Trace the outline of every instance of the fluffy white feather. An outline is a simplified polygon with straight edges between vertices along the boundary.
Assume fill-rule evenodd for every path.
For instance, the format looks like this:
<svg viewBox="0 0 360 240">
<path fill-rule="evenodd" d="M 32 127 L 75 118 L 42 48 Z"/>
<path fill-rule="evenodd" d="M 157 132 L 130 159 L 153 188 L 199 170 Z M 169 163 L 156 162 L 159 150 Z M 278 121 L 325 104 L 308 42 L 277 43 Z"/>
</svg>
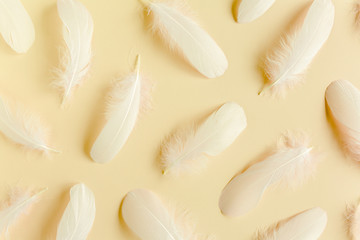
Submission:
<svg viewBox="0 0 360 240">
<path fill-rule="evenodd" d="M 201 28 L 197 23 L 181 11 L 178 6 L 174 6 L 174 4 L 167 3 L 153 2 L 149 0 L 141 0 L 152 14 L 153 16 L 153 29 L 157 30 L 163 38 L 166 41 L 173 47 L 177 48 L 184 56 L 188 60 L 192 66 L 196 68 L 200 73 L 209 78 L 215 78 L 224 74 L 228 66 L 228 62 L 226 56 L 214 40 L 210 37 L 208 33 Z"/>
<path fill-rule="evenodd" d="M 274 4 L 275 0 L 239 0 L 237 4 L 236 21 L 240 23 L 246 23 L 251 22 L 255 20 L 261 16 Z"/>
<path fill-rule="evenodd" d="M 63 70 L 59 70 L 59 80 L 54 84 L 64 90 L 63 99 L 63 104 L 67 101 L 71 94 L 74 87 L 78 86 L 87 75 L 89 70 L 92 56 L 92 51 L 91 46 L 93 31 L 93 21 L 91 16 L 87 9 L 77 0 L 58 0 L 57 3 L 58 13 L 63 23 L 63 36 L 66 46 L 66 51 L 63 57 Z"/>
<path fill-rule="evenodd" d="M 50 151 L 58 152 L 47 145 L 47 136 L 46 129 L 42 125 L 39 120 L 39 118 L 20 109 L 16 109 L 16 111 L 10 110 L 9 106 L 5 100 L 0 96 L 0 131 L 9 139 L 17 143 L 29 148 L 39 150 L 47 153 Z"/>
<path fill-rule="evenodd" d="M 32 45 L 35 39 L 35 32 L 33 23 L 30 17 L 22 4 L 19 0 L 0 0 L 0 30 L 1 34 L 6 42 L 15 52 L 20 53 L 26 53 Z"/>
<path fill-rule="evenodd" d="M 292 88 L 303 80 L 303 75 L 313 59 L 326 41 L 330 34 L 333 26 L 335 10 L 332 0 L 314 0 L 309 10 L 301 27 L 295 30 L 295 32 L 281 41 L 280 48 L 266 58 L 266 63 L 265 70 L 269 83 L 262 91 L 260 94 L 269 88 L 275 95 L 283 95 L 288 88 Z"/>
<path fill-rule="evenodd" d="M 348 154 L 356 161 L 360 161 L 360 91 L 348 81 L 344 80 L 339 80 L 333 82 L 327 87 L 325 95 L 327 104 L 335 123 L 344 145 L 344 147 Z"/>
<path fill-rule="evenodd" d="M 308 146 L 308 138 L 304 133 L 295 135 L 288 132 L 280 138 L 277 151 L 264 160 L 249 167 L 246 171 L 232 179 L 223 190 L 219 200 L 219 206 L 223 214 L 231 217 L 235 217 L 246 214 L 247 212 L 256 207 L 267 188 L 274 184 L 282 182 L 291 185 L 295 185 L 305 180 L 309 175 L 313 173 L 317 162 L 311 152 L 313 148 Z"/>
<path fill-rule="evenodd" d="M 181 129 L 163 143 L 161 151 L 161 162 L 164 172 L 168 172 L 177 175 L 184 172 L 196 172 L 204 168 L 207 162 L 207 156 L 214 156 L 219 154 L 232 144 L 242 131 L 246 128 L 247 124 L 246 116 L 243 109 L 237 104 L 233 102 L 230 102 L 225 104 L 219 109 L 213 113 L 201 124 L 197 127 L 193 126 L 189 128 Z"/>
<path fill-rule="evenodd" d="M 110 100 L 108 106 L 108 112 L 107 117 L 108 121 L 97 138 L 91 150 L 90 155 L 95 162 L 102 163 L 108 162 L 116 156 L 126 142 L 132 131 L 135 125 L 141 110 L 149 108 L 150 96 L 150 86 L 146 82 L 140 72 L 140 56 L 138 56 L 135 71 L 128 75 L 122 80 L 115 83 L 110 95 Z"/>
<path fill-rule="evenodd" d="M 25 191 L 18 189 L 13 189 L 9 195 L 9 199 L 1 204 L 2 206 L 0 212 L 0 236 L 4 234 L 7 239 L 8 237 L 10 228 L 18 221 L 20 217 L 28 213 L 32 205 L 38 201 L 39 195 L 48 189 L 44 189 L 34 194 L 29 191 L 25 190 Z"/>
<path fill-rule="evenodd" d="M 360 240 L 360 209 L 359 204 L 355 205 L 348 205 L 346 211 L 345 215 L 348 233 L 352 240 Z"/>
<path fill-rule="evenodd" d="M 71 188 L 70 193 L 70 200 L 67 206 L 60 222 L 58 226 L 56 240 L 86 240 L 87 237 L 92 227 L 95 217 L 96 210 L 95 203 L 95 198 L 93 193 L 88 187 L 83 184 L 77 184 Z"/>
<path fill-rule="evenodd" d="M 325 229 L 327 224 L 327 213 L 319 207 L 313 208 L 300 213 L 288 219 L 284 220 L 264 231 L 260 231 L 257 233 L 256 240 L 317 240 L 321 235 Z"/>
</svg>

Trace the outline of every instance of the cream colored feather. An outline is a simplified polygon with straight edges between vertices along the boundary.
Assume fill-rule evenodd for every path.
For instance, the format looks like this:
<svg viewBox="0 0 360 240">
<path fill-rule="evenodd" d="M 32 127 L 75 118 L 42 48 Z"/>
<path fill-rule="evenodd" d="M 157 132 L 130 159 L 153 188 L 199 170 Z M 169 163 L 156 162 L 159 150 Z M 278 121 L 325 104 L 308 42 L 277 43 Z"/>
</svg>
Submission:
<svg viewBox="0 0 360 240">
<path fill-rule="evenodd" d="M 145 109 L 149 108 L 150 104 L 150 88 L 140 72 L 140 56 L 138 56 L 135 71 L 130 74 L 120 81 L 116 83 L 111 92 L 110 96 L 110 100 L 108 105 L 107 122 L 92 147 L 90 155 L 95 162 L 102 163 L 107 163 L 116 156 L 126 142 L 134 127 L 138 118 L 140 112 Z"/>
<path fill-rule="evenodd" d="M 327 87 L 325 95 L 327 105 L 329 108 L 344 145 L 344 147 L 348 154 L 356 161 L 360 161 L 360 91 L 348 81 L 344 80 L 339 80 L 333 82 Z"/>
<path fill-rule="evenodd" d="M 360 209 L 359 204 L 355 205 L 348 205 L 346 211 L 345 215 L 348 233 L 352 240 L 360 240 Z"/>
<path fill-rule="evenodd" d="M 267 188 L 277 183 L 285 183 L 291 185 L 295 185 L 304 181 L 307 177 L 313 173 L 318 160 L 312 156 L 312 147 L 309 146 L 309 140 L 305 134 L 292 134 L 288 132 L 281 137 L 278 144 L 278 149 L 271 155 L 264 160 L 249 167 L 246 171 L 235 177 L 229 182 L 222 192 L 219 201 L 219 206 L 223 214 L 227 216 L 234 217 L 240 216 L 245 214 L 257 206 Z"/>
<path fill-rule="evenodd" d="M 288 219 L 284 220 L 264 231 L 260 231 L 257 233 L 256 240 L 317 240 L 321 235 L 325 229 L 327 224 L 327 213 L 319 207 L 313 208 L 300 213 Z"/>
<path fill-rule="evenodd" d="M 237 104 L 233 102 L 230 102 L 225 104 L 220 108 L 209 116 L 204 122 L 197 127 L 192 126 L 191 128 L 181 129 L 163 143 L 161 151 L 161 161 L 164 172 L 168 172 L 177 175 L 186 172 L 196 172 L 204 168 L 207 162 L 207 156 L 214 156 L 219 154 L 232 144 L 239 135 L 247 126 L 247 120 L 243 109 Z"/>
<path fill-rule="evenodd" d="M 42 125 L 39 118 L 20 109 L 12 110 L 10 108 L 6 101 L 0 96 L 0 130 L 6 137 L 14 142 L 22 145 L 28 148 L 38 150 L 47 153 L 51 151 L 58 152 L 48 146 L 47 141 L 47 136 L 46 129 Z"/>
<path fill-rule="evenodd" d="M 70 200 L 66 208 L 58 227 L 57 232 L 56 240 L 86 240 L 95 219 L 96 208 L 95 205 L 95 199 L 94 195 L 90 189 L 86 185 L 82 184 L 77 184 L 71 188 L 70 193 Z"/>
<path fill-rule="evenodd" d="M 260 94 L 264 92 L 265 90 L 270 89 L 273 94 L 279 95 L 283 95 L 288 88 L 292 88 L 298 84 L 303 80 L 303 76 L 306 70 L 316 55 L 328 38 L 331 32 L 334 22 L 334 16 L 335 12 L 332 0 L 314 0 L 309 10 L 301 27 L 292 34 L 281 41 L 280 48 L 266 58 L 266 62 L 265 71 L 268 78 L 269 84 L 264 88 Z"/>
<path fill-rule="evenodd" d="M 19 0 L 0 0 L 0 32 L 4 39 L 7 43 L 15 52 L 20 53 L 26 53 L 32 45 L 35 39 L 35 32 L 33 23 L 30 17 L 22 4 Z"/>
<path fill-rule="evenodd" d="M 87 75 L 89 71 L 91 58 L 92 58 L 92 51 L 91 46 L 93 31 L 93 21 L 91 16 L 87 9 L 77 0 L 57 0 L 58 13 L 63 23 L 63 36 L 66 46 L 66 51 L 63 57 L 63 70 L 59 70 L 59 80 L 54 84 L 64 90 L 63 101 L 64 105 L 70 97 L 73 89 L 80 84 Z"/>
<path fill-rule="evenodd" d="M 165 41 L 169 43 L 171 47 L 174 47 L 179 50 L 190 63 L 195 68 L 203 75 L 209 78 L 215 78 L 224 74 L 228 66 L 228 62 L 226 56 L 214 40 L 210 37 L 208 33 L 201 28 L 197 23 L 181 11 L 178 6 L 174 6 L 174 3 L 168 3 L 154 2 L 150 0 L 141 0 L 152 14 L 153 18 L 153 24 L 152 28 L 158 31 Z"/>
<path fill-rule="evenodd" d="M 274 4 L 275 0 L 238 0 L 237 6 L 236 21 L 240 23 L 247 23 L 251 22 L 255 20 L 261 16 Z"/>
</svg>

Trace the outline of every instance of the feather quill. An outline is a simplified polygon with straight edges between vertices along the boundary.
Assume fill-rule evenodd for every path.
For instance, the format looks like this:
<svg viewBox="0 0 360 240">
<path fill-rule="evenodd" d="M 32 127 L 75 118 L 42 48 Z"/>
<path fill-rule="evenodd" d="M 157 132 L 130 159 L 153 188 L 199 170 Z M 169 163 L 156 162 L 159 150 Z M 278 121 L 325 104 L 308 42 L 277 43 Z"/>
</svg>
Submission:
<svg viewBox="0 0 360 240">
<path fill-rule="evenodd" d="M 242 216 L 257 206 L 267 188 L 277 183 L 284 183 L 295 186 L 305 180 L 309 175 L 313 173 L 317 162 L 312 153 L 312 147 L 309 147 L 309 140 L 305 134 L 295 134 L 288 132 L 281 137 L 278 143 L 278 149 L 271 155 L 264 160 L 249 167 L 246 171 L 232 179 L 227 185 L 222 192 L 219 201 L 219 206 L 223 214 L 232 217 Z"/>
<path fill-rule="evenodd" d="M 0 211 L 0 234 L 8 237 L 10 228 L 18 221 L 20 217 L 28 213 L 32 205 L 39 200 L 39 195 L 46 191 L 48 189 L 44 189 L 34 194 L 29 191 L 24 191 L 17 189 L 13 189 L 9 196 L 8 201 L 2 203 L 2 208 Z"/>
<path fill-rule="evenodd" d="M 307 14 L 301 27 L 292 34 L 281 41 L 280 48 L 267 57 L 265 65 L 265 72 L 268 78 L 269 84 L 265 86 L 260 95 L 269 88 L 274 95 L 284 95 L 287 88 L 292 88 L 303 80 L 303 75 L 306 70 L 316 55 L 328 38 L 331 32 L 334 22 L 334 15 L 335 13 L 334 6 L 331 0 L 314 0 Z"/>
<path fill-rule="evenodd" d="M 168 3 L 153 2 L 149 0 L 140 0 L 148 9 L 152 13 L 153 19 L 153 24 L 152 28 L 158 31 L 163 39 L 169 43 L 171 47 L 174 47 L 178 49 L 190 63 L 193 67 L 197 69 L 200 73 L 209 78 L 215 78 L 224 74 L 228 66 L 228 62 L 226 57 L 222 50 L 206 31 L 201 28 L 195 21 L 181 12 L 178 7 Z"/>
<path fill-rule="evenodd" d="M 348 81 L 344 80 L 339 80 L 333 82 L 327 87 L 325 95 L 327 105 L 330 111 L 342 140 L 346 151 L 350 157 L 357 161 L 360 161 L 360 91 Z"/>
<path fill-rule="evenodd" d="M 22 4 L 19 0 L 0 0 L 0 30 L 1 34 L 6 42 L 15 52 L 20 53 L 26 53 L 32 45 L 35 39 L 35 32 L 33 23 L 30 17 Z"/>
<path fill-rule="evenodd" d="M 92 227 L 95 217 L 96 208 L 95 205 L 95 198 L 92 192 L 86 185 L 82 184 L 77 184 L 71 188 L 70 193 L 70 201 L 66 208 L 58 227 L 57 232 L 56 240 L 86 240 L 87 237 Z"/>
<path fill-rule="evenodd" d="M 77 0 L 58 0 L 57 3 L 58 13 L 63 23 L 63 36 L 66 46 L 66 51 L 64 57 L 63 66 L 64 70 L 59 70 L 59 80 L 54 84 L 64 90 L 63 99 L 63 105 L 68 100 L 74 87 L 78 86 L 87 75 L 89 71 L 92 54 L 91 44 L 93 32 L 93 21 L 91 16 L 87 9 Z"/>
<path fill-rule="evenodd" d="M 116 156 L 126 142 L 134 127 L 138 118 L 140 112 L 145 109 L 149 108 L 150 104 L 150 88 L 146 83 L 140 72 L 140 56 L 138 56 L 135 71 L 128 75 L 121 81 L 116 83 L 110 94 L 110 101 L 108 105 L 108 110 L 107 117 L 108 121 L 94 143 L 90 155 L 94 161 L 100 163 L 107 163 Z"/>
<path fill-rule="evenodd" d="M 47 136 L 46 131 L 40 122 L 38 118 L 33 115 L 20 110 L 14 111 L 10 110 L 9 106 L 5 100 L 0 96 L 0 130 L 6 137 L 14 142 L 22 145 L 29 148 L 41 151 L 47 153 L 51 151 L 58 152 L 48 146 L 47 141 Z"/>
<path fill-rule="evenodd" d="M 255 239 L 258 240 L 313 240 L 317 240 L 321 235 L 325 229 L 327 224 L 327 213 L 319 207 L 307 210 L 292 217 L 288 219 L 284 220 L 264 231 L 258 231 L 257 235 Z"/>
<path fill-rule="evenodd" d="M 247 23 L 251 22 L 255 20 L 261 16 L 274 4 L 275 0 L 239 0 L 237 8 L 236 19 L 237 22 L 242 23 Z"/>
<path fill-rule="evenodd" d="M 355 205 L 348 205 L 346 211 L 345 215 L 348 233 L 352 240 L 360 240 L 360 209 L 359 204 Z"/>
<path fill-rule="evenodd" d="M 161 151 L 161 162 L 163 171 L 177 175 L 184 172 L 196 172 L 204 168 L 207 162 L 207 156 L 214 156 L 219 154 L 232 144 L 242 131 L 246 128 L 247 124 L 246 116 L 244 110 L 237 104 L 233 102 L 230 102 L 225 104 L 207 118 L 202 124 L 197 127 L 192 126 L 191 128 L 185 129 L 181 129 L 163 143 Z"/>
</svg>

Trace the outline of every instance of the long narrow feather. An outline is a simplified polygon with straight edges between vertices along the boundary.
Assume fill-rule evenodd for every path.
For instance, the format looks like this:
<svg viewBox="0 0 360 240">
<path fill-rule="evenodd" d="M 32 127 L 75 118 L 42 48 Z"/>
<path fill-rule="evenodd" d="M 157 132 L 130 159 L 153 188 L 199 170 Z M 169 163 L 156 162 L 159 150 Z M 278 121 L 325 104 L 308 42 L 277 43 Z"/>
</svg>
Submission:
<svg viewBox="0 0 360 240">
<path fill-rule="evenodd" d="M 19 109 L 15 111 L 10 110 L 9 106 L 5 100 L 0 96 L 0 130 L 6 137 L 14 142 L 22 145 L 31 149 L 35 149 L 47 153 L 50 151 L 58 152 L 47 145 L 47 135 L 46 131 L 40 122 L 38 118 L 33 115 Z"/>
<path fill-rule="evenodd" d="M 35 32 L 33 23 L 30 17 L 22 4 L 19 0 L 0 0 L 0 30 L 1 34 L 6 42 L 15 52 L 20 53 L 26 53 L 32 45 L 35 39 Z"/>
<path fill-rule="evenodd" d="M 178 49 L 190 63 L 193 67 L 197 69 L 200 73 L 209 78 L 215 78 L 224 74 L 228 66 L 227 58 L 221 49 L 214 40 L 210 37 L 208 33 L 201 28 L 194 20 L 182 13 L 178 6 L 174 6 L 174 4 L 167 3 L 153 2 L 150 0 L 140 0 L 146 6 L 153 16 L 153 24 L 152 28 L 158 31 L 165 41 L 169 43 L 171 47 L 174 47 Z"/>
<path fill-rule="evenodd" d="M 57 0 L 58 13 L 63 23 L 63 36 L 66 46 L 66 52 L 64 56 L 63 66 L 64 70 L 59 70 L 59 80 L 54 84 L 64 90 L 63 101 L 63 105 L 68 100 L 74 87 L 78 86 L 87 75 L 89 70 L 92 56 L 92 51 L 91 46 L 93 31 L 93 21 L 91 16 L 87 9 L 77 0 Z"/>
<path fill-rule="evenodd" d="M 58 227 L 56 240 L 86 240 L 87 237 L 92 227 L 95 217 L 96 208 L 95 205 L 95 198 L 92 192 L 88 187 L 83 184 L 77 184 L 71 188 L 70 193 L 70 200 L 66 208 Z"/>
<path fill-rule="evenodd" d="M 0 235 L 4 235 L 8 237 L 10 229 L 19 219 L 22 216 L 28 213 L 32 205 L 38 201 L 40 195 L 48 189 L 44 189 L 34 194 L 29 191 L 25 190 L 25 191 L 17 189 L 13 189 L 9 196 L 8 201 L 1 203 L 2 207 L 0 211 Z"/>
<path fill-rule="evenodd" d="M 345 215 L 348 233 L 352 240 L 360 240 L 360 209 L 359 204 L 355 205 L 348 205 L 346 211 Z"/>
<path fill-rule="evenodd" d="M 335 10 L 332 0 L 314 0 L 301 27 L 298 29 L 291 35 L 282 40 L 280 48 L 266 58 L 266 62 L 265 71 L 268 78 L 269 84 L 264 88 L 260 94 L 269 88 L 275 95 L 283 95 L 288 88 L 292 88 L 302 81 L 304 73 L 316 55 L 328 38 L 331 32 L 333 26 Z"/>
<path fill-rule="evenodd" d="M 317 240 L 321 235 L 325 229 L 327 224 L 327 213 L 319 207 L 313 208 L 300 213 L 288 219 L 284 220 L 264 231 L 258 231 L 257 233 L 256 240 Z"/>
<path fill-rule="evenodd" d="M 328 106 L 344 145 L 344 148 L 350 157 L 357 161 L 360 161 L 360 91 L 348 81 L 344 80 L 340 80 L 332 82 L 327 88 L 325 94 L 326 100 L 327 106 Z"/>
<path fill-rule="evenodd" d="M 236 19 L 237 22 L 242 23 L 247 23 L 251 22 L 255 20 L 261 16 L 274 4 L 275 0 L 239 0 L 237 8 Z"/>
<path fill-rule="evenodd" d="M 210 115 L 202 124 L 197 127 L 193 127 L 185 129 L 181 129 L 172 136 L 162 145 L 161 154 L 161 159 L 163 171 L 175 174 L 176 175 L 185 172 L 197 172 L 206 166 L 207 160 L 207 156 L 214 156 L 219 154 L 232 144 L 242 131 L 246 128 L 247 124 L 246 116 L 243 109 L 237 104 L 233 102 L 230 102 L 225 104 L 219 109 Z"/>
<path fill-rule="evenodd" d="M 308 138 L 303 134 L 294 135 L 290 133 L 286 133 L 280 138 L 277 151 L 273 154 L 262 161 L 253 165 L 244 172 L 231 180 L 223 190 L 219 200 L 219 206 L 223 214 L 232 217 L 243 215 L 257 206 L 267 188 L 274 184 L 282 182 L 291 185 L 295 185 L 305 180 L 309 175 L 313 173 L 317 161 L 313 156 L 311 152 L 313 148 L 308 146 Z"/>
<path fill-rule="evenodd" d="M 140 73 L 140 56 L 138 56 L 135 71 L 128 75 L 123 80 L 116 83 L 110 94 L 110 101 L 108 105 L 107 122 L 94 144 L 90 154 L 92 158 L 95 162 L 102 163 L 108 162 L 116 156 L 126 142 L 132 131 L 136 123 L 138 116 L 142 109 L 148 108 L 150 104 L 149 96 L 150 88 L 145 81 L 143 77 Z"/>
</svg>

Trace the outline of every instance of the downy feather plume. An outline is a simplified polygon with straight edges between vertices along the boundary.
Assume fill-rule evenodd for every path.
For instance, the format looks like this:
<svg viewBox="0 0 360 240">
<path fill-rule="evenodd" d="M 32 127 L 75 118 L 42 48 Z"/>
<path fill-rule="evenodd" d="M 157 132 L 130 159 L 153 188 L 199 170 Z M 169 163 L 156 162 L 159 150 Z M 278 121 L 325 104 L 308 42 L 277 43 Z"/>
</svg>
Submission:
<svg viewBox="0 0 360 240">
<path fill-rule="evenodd" d="M 219 206 L 223 214 L 230 217 L 237 217 L 245 214 L 256 207 L 268 187 L 277 183 L 285 183 L 294 186 L 304 181 L 307 177 L 313 173 L 317 162 L 312 153 L 312 147 L 309 147 L 309 141 L 306 135 L 302 133 L 295 134 L 288 132 L 281 137 L 278 143 L 278 149 L 271 155 L 264 160 L 251 166 L 244 172 L 232 179 L 223 190 L 219 200 Z"/>
<path fill-rule="evenodd" d="M 153 21 L 153 29 L 158 31 L 163 39 L 170 44 L 170 47 L 178 49 L 190 63 L 195 68 L 203 75 L 209 78 L 215 78 L 224 74 L 228 66 L 228 62 L 226 56 L 214 40 L 210 37 L 208 33 L 201 28 L 197 23 L 181 11 L 179 7 L 169 3 L 152 2 L 151 0 L 140 0 L 148 9 L 152 13 Z"/>
<path fill-rule="evenodd" d="M 168 207 L 167 209 L 159 197 L 150 191 L 143 189 L 136 189 L 127 194 L 123 201 L 121 209 L 123 219 L 129 228 L 142 240 L 179 240 L 190 239 L 205 240 L 210 240 L 210 237 L 196 233 L 194 230 L 195 226 L 184 220 L 183 214 L 178 216 L 169 212 Z"/>
<path fill-rule="evenodd" d="M 110 100 L 108 104 L 107 122 L 100 134 L 97 138 L 91 150 L 90 155 L 95 162 L 102 163 L 107 163 L 116 156 L 126 142 L 134 127 L 138 118 L 139 114 L 142 110 L 147 110 L 150 106 L 150 87 L 144 78 L 140 73 L 140 56 L 138 56 L 135 71 L 125 77 L 123 80 L 116 82 L 110 94 Z"/>
<path fill-rule="evenodd" d="M 86 240 L 87 237 L 92 227 L 95 217 L 96 208 L 95 205 L 95 198 L 93 193 L 88 187 L 83 184 L 77 184 L 71 188 L 70 193 L 70 200 L 67 206 L 58 226 L 56 240 Z"/>
<path fill-rule="evenodd" d="M 251 22 L 255 20 L 261 16 L 274 4 L 275 0 L 238 0 L 237 4 L 236 21 L 240 23 L 247 23 Z"/>
<path fill-rule="evenodd" d="M 32 45 L 35 39 L 35 32 L 33 23 L 30 17 L 22 4 L 19 0 L 0 0 L 0 32 L 6 42 L 15 52 L 20 53 L 26 53 Z"/>
<path fill-rule="evenodd" d="M 325 95 L 327 105 L 330 111 L 335 123 L 337 130 L 340 134 L 344 147 L 349 156 L 356 161 L 360 161 L 360 94 L 359 90 L 348 81 L 344 80 L 340 80 L 332 82 L 327 88 Z"/>
<path fill-rule="evenodd" d="M 316 55 L 328 38 L 331 32 L 333 26 L 335 10 L 332 0 L 314 0 L 300 28 L 295 30 L 295 32 L 281 41 L 280 46 L 275 52 L 267 57 L 265 65 L 265 72 L 268 78 L 269 84 L 265 86 L 261 93 L 268 89 L 275 95 L 284 95 L 287 88 L 292 88 L 303 80 L 303 76 L 306 70 Z"/>
<path fill-rule="evenodd" d="M 360 27 L 360 0 L 357 0 L 354 5 L 355 21 L 356 26 L 359 27 Z"/>
<path fill-rule="evenodd" d="M 28 148 L 38 150 L 47 153 L 51 151 L 58 152 L 48 146 L 47 141 L 47 136 L 46 129 L 42 125 L 39 118 L 20 109 L 12 110 L 10 108 L 6 101 L 0 96 L 0 130 L 6 137 L 14 142 L 22 145 Z"/>
<path fill-rule="evenodd" d="M 91 46 L 93 31 L 93 21 L 91 16 L 87 9 L 77 0 L 57 0 L 58 13 L 63 23 L 63 36 L 66 46 L 66 52 L 64 53 L 62 65 L 64 69 L 59 71 L 59 80 L 54 84 L 63 90 L 63 105 L 70 98 L 73 88 L 79 85 L 83 79 L 87 76 L 90 67 L 90 63 L 92 56 L 92 51 Z"/>
<path fill-rule="evenodd" d="M 347 227 L 348 233 L 352 240 L 360 240 L 360 209 L 359 204 L 355 205 L 348 205 L 345 214 Z"/>
<path fill-rule="evenodd" d="M 212 114 L 201 124 L 197 127 L 193 126 L 189 128 L 181 129 L 164 142 L 161 149 L 161 163 L 164 173 L 171 173 L 177 175 L 186 172 L 197 172 L 205 167 L 207 162 L 207 156 L 214 156 L 219 154 L 232 144 L 242 131 L 246 128 L 247 124 L 246 116 L 243 109 L 237 104 L 233 102 L 230 102 L 225 104 Z"/>
<path fill-rule="evenodd" d="M 39 195 L 46 191 L 48 189 L 44 189 L 34 194 L 27 190 L 13 189 L 9 195 L 9 199 L 1 204 L 0 217 L 0 236 L 5 236 L 7 239 L 9 236 L 9 231 L 12 226 L 24 215 L 28 213 L 33 204 L 39 200 Z"/>
<path fill-rule="evenodd" d="M 319 207 L 313 208 L 300 213 L 288 219 L 282 221 L 266 230 L 262 231 L 258 231 L 255 240 L 312 240 L 317 240 L 321 235 L 325 229 L 327 224 L 327 213 Z"/>
</svg>

